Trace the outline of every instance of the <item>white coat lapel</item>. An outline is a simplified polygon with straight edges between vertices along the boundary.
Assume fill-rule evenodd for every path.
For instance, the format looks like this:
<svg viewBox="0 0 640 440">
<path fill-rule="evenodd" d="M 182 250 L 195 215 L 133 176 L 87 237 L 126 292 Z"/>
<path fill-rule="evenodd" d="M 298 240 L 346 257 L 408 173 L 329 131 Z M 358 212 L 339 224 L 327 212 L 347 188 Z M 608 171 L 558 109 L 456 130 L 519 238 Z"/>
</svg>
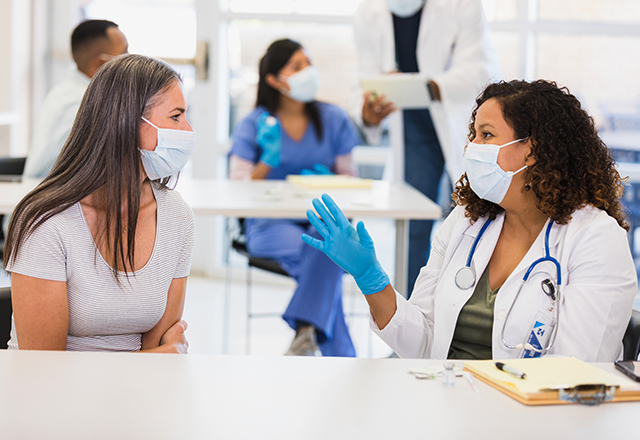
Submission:
<svg viewBox="0 0 640 440">
<path fill-rule="evenodd" d="M 379 32 L 379 40 L 381 47 L 382 59 L 380 60 L 382 73 L 388 73 L 397 70 L 395 54 L 395 41 L 392 15 L 387 6 L 385 0 L 378 1 L 376 12 L 376 21 L 378 29 L 372 30 L 372 32 Z"/>
<path fill-rule="evenodd" d="M 480 279 L 486 268 L 493 253 L 502 229 L 504 221 L 504 215 L 499 215 L 489 226 L 480 240 L 474 254 L 471 265 L 476 274 L 476 281 Z M 481 227 L 484 223 L 484 220 L 480 225 Z"/>
</svg>

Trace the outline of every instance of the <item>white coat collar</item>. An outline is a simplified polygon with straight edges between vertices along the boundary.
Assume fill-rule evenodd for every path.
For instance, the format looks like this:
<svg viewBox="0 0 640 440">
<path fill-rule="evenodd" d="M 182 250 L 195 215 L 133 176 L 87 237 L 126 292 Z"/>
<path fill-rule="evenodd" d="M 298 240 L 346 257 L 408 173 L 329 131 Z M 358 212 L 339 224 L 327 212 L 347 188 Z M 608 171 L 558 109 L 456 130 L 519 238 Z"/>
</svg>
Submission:
<svg viewBox="0 0 640 440">
<path fill-rule="evenodd" d="M 88 76 L 76 68 L 73 68 L 69 73 L 69 77 L 73 82 L 84 85 L 86 87 L 88 86 L 91 80 Z"/>
</svg>

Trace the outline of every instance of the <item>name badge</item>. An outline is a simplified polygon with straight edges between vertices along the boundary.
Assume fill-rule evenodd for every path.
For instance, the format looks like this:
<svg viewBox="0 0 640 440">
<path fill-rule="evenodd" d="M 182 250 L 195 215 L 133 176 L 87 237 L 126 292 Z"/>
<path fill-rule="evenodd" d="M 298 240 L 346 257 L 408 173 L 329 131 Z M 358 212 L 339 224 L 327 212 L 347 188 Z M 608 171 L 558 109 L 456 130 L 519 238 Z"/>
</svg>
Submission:
<svg viewBox="0 0 640 440">
<path fill-rule="evenodd" d="M 523 358 L 538 358 L 543 354 L 541 350 L 547 346 L 555 325 L 555 321 L 554 318 L 544 314 L 542 312 L 538 312 L 536 316 L 532 327 L 526 342 L 525 347 L 520 357 Z M 536 350 L 527 348 L 530 346 Z"/>
</svg>

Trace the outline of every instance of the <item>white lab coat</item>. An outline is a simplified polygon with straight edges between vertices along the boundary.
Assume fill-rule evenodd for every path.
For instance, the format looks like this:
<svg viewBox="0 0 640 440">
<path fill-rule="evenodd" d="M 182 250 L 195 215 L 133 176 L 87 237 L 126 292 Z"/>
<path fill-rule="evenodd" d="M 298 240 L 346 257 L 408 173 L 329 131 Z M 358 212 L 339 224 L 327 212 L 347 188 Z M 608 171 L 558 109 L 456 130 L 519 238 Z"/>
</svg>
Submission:
<svg viewBox="0 0 640 440">
<path fill-rule="evenodd" d="M 442 101 L 432 103 L 430 111 L 446 163 L 446 169 L 454 183 L 463 173 L 462 151 L 467 142 L 468 126 L 476 97 L 489 82 L 499 78 L 498 57 L 489 39 L 488 28 L 480 0 L 427 0 L 422 13 L 416 51 L 419 70 L 438 84 Z M 354 30 L 360 75 L 385 73 L 397 70 L 395 54 L 395 42 L 392 17 L 385 0 L 368 0 L 362 2 L 354 17 Z M 395 163 L 403 163 L 401 148 L 394 151 Z M 364 130 L 370 141 L 375 138 L 370 131 Z"/>
<path fill-rule="evenodd" d="M 70 132 L 84 94 L 91 79 L 75 68 L 70 73 L 65 81 L 54 87 L 47 95 L 39 111 L 34 127 L 32 142 L 25 165 L 24 177 L 43 178 L 49 173 L 63 146 Z"/>
<path fill-rule="evenodd" d="M 557 338 L 548 355 L 574 356 L 588 362 L 610 362 L 618 358 L 622 349 L 622 338 L 629 321 L 637 286 L 636 274 L 625 232 L 614 219 L 601 210 L 587 206 L 575 212 L 567 225 L 553 224 L 550 234 L 550 255 L 560 262 L 562 279 L 560 312 Z M 485 220 L 480 219 L 472 225 L 464 215 L 464 208 L 458 206 L 445 221 L 432 244 L 431 255 L 426 266 L 422 268 L 409 302 L 397 293 L 397 311 L 389 323 L 381 332 L 372 320 L 371 327 L 400 357 L 446 359 L 460 311 L 472 295 L 474 287 L 462 291 L 454 283 L 455 274 L 466 262 L 470 248 Z M 541 290 L 540 282 L 547 278 L 556 279 L 556 270 L 550 263 L 543 263 L 534 269 L 514 306 L 505 329 L 505 339 L 509 345 L 524 343 L 531 330 L 534 318 L 538 312 L 548 313 L 549 299 Z M 505 318 L 526 271 L 533 262 L 544 255 L 545 226 L 527 254 L 501 287 L 495 300 L 492 339 L 492 352 L 494 360 L 520 357 L 521 350 L 509 350 L 502 345 L 500 337 Z M 502 229 L 504 215 L 500 215 L 486 230 L 478 245 L 472 261 L 478 280 L 487 266 Z"/>
</svg>

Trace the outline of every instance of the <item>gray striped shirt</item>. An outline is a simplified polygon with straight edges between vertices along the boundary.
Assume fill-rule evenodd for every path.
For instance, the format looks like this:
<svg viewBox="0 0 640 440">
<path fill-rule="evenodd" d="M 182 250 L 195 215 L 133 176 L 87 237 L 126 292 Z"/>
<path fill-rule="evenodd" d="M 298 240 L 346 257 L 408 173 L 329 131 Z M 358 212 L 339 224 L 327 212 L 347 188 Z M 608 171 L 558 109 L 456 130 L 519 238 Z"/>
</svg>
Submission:
<svg viewBox="0 0 640 440">
<path fill-rule="evenodd" d="M 25 240 L 16 257 L 7 267 L 7 271 L 43 279 L 67 282 L 69 313 L 69 326 L 66 350 L 79 351 L 140 351 L 142 334 L 153 328 L 158 322 L 165 311 L 169 286 L 174 278 L 185 277 L 189 275 L 194 237 L 194 222 L 193 213 L 177 192 L 152 185 L 157 204 L 157 224 L 156 239 L 151 257 L 145 266 L 134 273 L 119 272 L 120 285 L 115 280 L 109 266 L 97 250 L 79 203 L 52 217 L 39 227 Z M 15 326 L 13 322 L 9 349 L 18 349 Z"/>
</svg>

